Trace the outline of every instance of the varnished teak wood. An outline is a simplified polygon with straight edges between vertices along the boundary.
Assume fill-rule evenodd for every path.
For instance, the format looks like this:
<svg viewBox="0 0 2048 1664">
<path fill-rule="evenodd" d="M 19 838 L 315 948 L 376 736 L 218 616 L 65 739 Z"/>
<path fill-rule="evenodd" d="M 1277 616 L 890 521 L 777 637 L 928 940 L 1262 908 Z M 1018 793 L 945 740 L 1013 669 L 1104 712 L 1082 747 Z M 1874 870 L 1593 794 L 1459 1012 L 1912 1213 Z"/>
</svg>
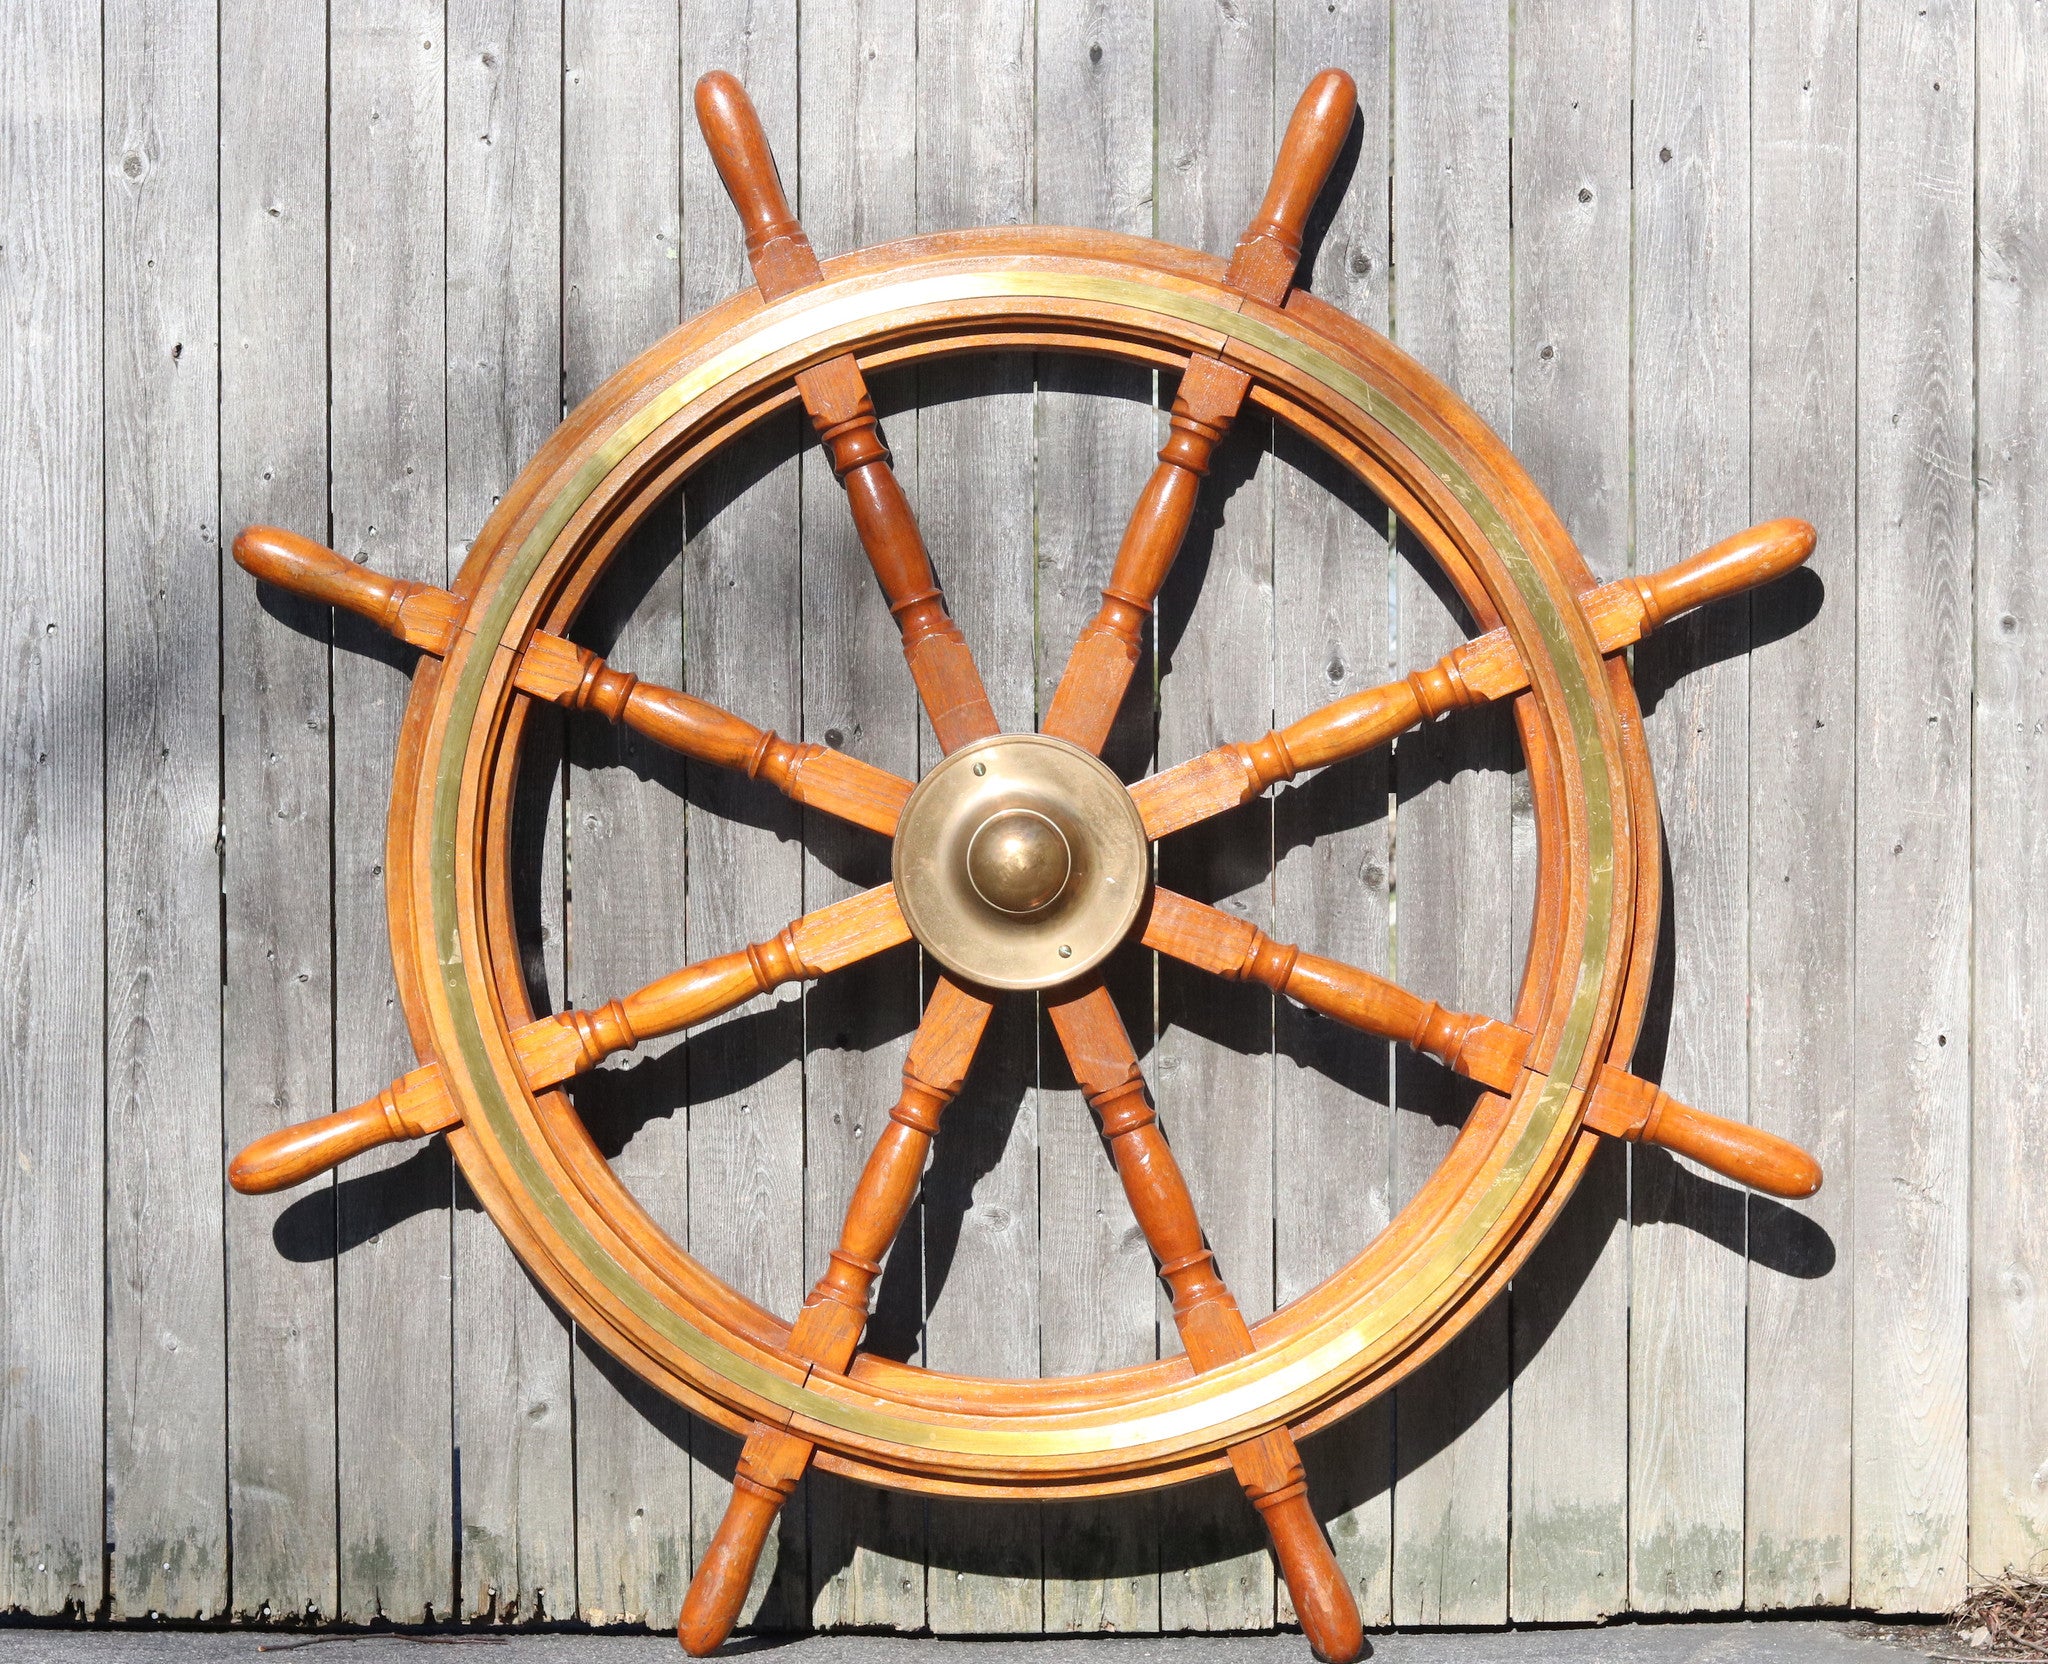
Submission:
<svg viewBox="0 0 2048 1664">
<path fill-rule="evenodd" d="M 1529 686 L 1528 672 L 1504 628 L 1463 644 L 1427 670 L 1340 699 L 1257 741 L 1222 746 L 1132 786 L 1149 838 L 1162 837 L 1255 798 L 1270 786 L 1371 749 L 1434 717 L 1519 693 Z M 1776 579 L 1803 562 L 1813 549 L 1814 529 L 1803 521 L 1782 518 L 1756 526 L 1662 572 L 1620 579 L 1589 592 L 1581 602 L 1597 642 L 1604 653 L 1620 652 L 1686 611 Z"/>
<path fill-rule="evenodd" d="M 685 755 L 763 779 L 796 801 L 889 835 L 911 790 L 910 783 L 829 747 L 788 741 L 687 693 L 645 682 L 560 636 L 537 630 L 521 655 L 513 679 L 522 692 L 574 710 L 591 710 Z M 463 602 L 445 590 L 386 577 L 323 546 L 276 527 L 250 527 L 237 536 L 233 548 L 237 563 L 269 583 L 365 617 L 399 639 L 436 656 L 445 655 L 464 617 Z"/>
<path fill-rule="evenodd" d="M 806 915 L 765 941 L 685 967 L 597 1008 L 538 1018 L 513 1031 L 510 1041 L 529 1089 L 539 1092 L 643 1042 L 710 1020 L 790 980 L 810 980 L 906 941 L 910 936 L 890 885 L 884 885 Z M 362 1105 L 258 1138 L 231 1162 L 229 1180 L 240 1192 L 259 1193 L 296 1185 L 356 1155 L 391 1141 L 422 1137 L 457 1124 L 460 1118 L 437 1064 L 428 1062 Z"/>
<path fill-rule="evenodd" d="M 1147 946 L 1229 979 L 1254 981 L 1348 1026 L 1422 1050 L 1456 1071 L 1503 1093 L 1514 1090 L 1532 1039 L 1523 1029 L 1482 1016 L 1452 1012 L 1372 973 L 1275 942 L 1249 922 L 1156 886 L 1142 936 Z M 1794 1199 L 1812 1195 L 1821 1183 L 1821 1170 L 1809 1155 L 1773 1134 L 1682 1105 L 1648 1082 L 1607 1064 L 1588 1097 L 1584 1121 L 1599 1132 L 1667 1147 L 1754 1189 Z"/>
<path fill-rule="evenodd" d="M 866 1163 L 826 1270 L 807 1298 L 790 1335 L 791 1352 L 835 1373 L 846 1370 L 866 1323 L 874 1280 L 916 1197 L 940 1117 L 961 1089 L 993 1007 L 942 976 L 910 1047 L 899 1098 Z M 743 1601 L 780 1505 L 809 1463 L 812 1443 L 780 1427 L 757 1421 L 749 1431 L 736 1471 L 734 1498 L 687 1593 L 677 1629 L 684 1648 L 697 1656 L 711 1650 L 729 1633 L 739 1601 Z"/>
<path fill-rule="evenodd" d="M 1232 425 L 1251 384 L 1247 373 L 1205 353 L 1190 357 L 1170 412 L 1168 439 L 1127 525 L 1100 609 L 1074 647 L 1044 720 L 1043 731 L 1100 752 L 1141 655 L 1144 625 L 1189 529 L 1198 495 L 1216 447 Z M 1238 246 L 1224 281 L 1248 295 L 1279 306 L 1293 282 L 1308 215 L 1329 176 L 1355 116 L 1356 90 L 1350 75 L 1327 68 L 1310 83 L 1293 112 L 1262 207 Z"/>
<path fill-rule="evenodd" d="M 1184 1177 L 1160 1128 L 1131 1041 L 1109 993 L 1098 984 L 1047 1007 L 1070 1066 L 1099 1123 L 1134 1213 L 1172 1298 L 1175 1322 L 1190 1362 L 1197 1371 L 1212 1369 L 1251 1353 L 1254 1343 L 1242 1312 L 1219 1274 Z M 1298 1615 L 1319 1656 L 1339 1664 L 1358 1656 L 1363 1630 L 1355 1601 L 1307 1502 L 1305 1476 L 1291 1432 L 1282 1426 L 1230 1448 L 1232 1469 L 1265 1522 Z"/>
<path fill-rule="evenodd" d="M 899 627 L 907 662 L 940 746 L 947 751 L 999 731 L 992 708 L 967 643 L 949 613 L 903 488 L 893 471 L 864 378 L 851 353 L 801 371 L 796 385 L 847 496 L 856 529 Z M 820 280 L 822 270 L 781 188 L 770 148 L 754 108 L 736 77 L 718 70 L 701 77 L 695 95 L 698 125 L 746 230 L 749 260 L 764 298 L 772 302 Z"/>
</svg>

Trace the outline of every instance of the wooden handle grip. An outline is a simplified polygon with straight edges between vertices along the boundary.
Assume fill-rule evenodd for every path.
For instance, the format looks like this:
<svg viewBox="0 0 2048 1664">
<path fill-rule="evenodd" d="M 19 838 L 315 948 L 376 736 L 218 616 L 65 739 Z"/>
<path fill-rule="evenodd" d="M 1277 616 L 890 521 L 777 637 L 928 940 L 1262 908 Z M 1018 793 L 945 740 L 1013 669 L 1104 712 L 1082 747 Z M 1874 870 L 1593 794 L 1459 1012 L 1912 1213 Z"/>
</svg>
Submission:
<svg viewBox="0 0 2048 1664">
<path fill-rule="evenodd" d="M 1671 1097 L 1659 1087 L 1610 1064 L 1604 1067 L 1587 1104 L 1584 1121 L 1596 1131 L 1667 1148 L 1745 1186 L 1786 1199 L 1803 1199 L 1817 1192 L 1824 1178 L 1821 1167 L 1810 1154 L 1775 1134 L 1693 1108 Z"/>
<path fill-rule="evenodd" d="M 749 260 L 763 297 L 771 301 L 818 280 L 822 274 L 815 255 L 783 192 L 773 155 L 759 117 L 739 80 L 726 71 L 711 71 L 696 83 L 694 102 L 700 129 L 723 183 L 741 218 Z"/>
<path fill-rule="evenodd" d="M 729 1635 L 747 1595 L 769 1533 L 783 1501 L 768 1491 L 738 1483 L 711 1543 L 690 1584 L 679 1616 L 678 1637 L 685 1652 L 701 1658 L 716 1650 Z"/>
<path fill-rule="evenodd" d="M 237 563 L 257 577 L 315 601 L 356 613 L 394 636 L 430 653 L 445 654 L 463 610 L 461 601 L 445 590 L 391 577 L 348 560 L 333 550 L 278 527 L 252 526 L 237 536 L 232 551 Z"/>
<path fill-rule="evenodd" d="M 295 1186 L 320 1175 L 344 1161 L 384 1144 L 420 1138 L 455 1125 L 460 1118 L 443 1085 L 438 1069 L 427 1064 L 361 1104 L 263 1136 L 242 1150 L 229 1165 L 229 1182 L 242 1194 L 262 1194 Z"/>
<path fill-rule="evenodd" d="M 272 526 L 249 526 L 233 542 L 233 555 L 238 564 L 259 578 L 317 602 L 340 607 L 381 624 L 394 615 L 408 585 L 348 560 L 333 550 L 291 532 Z"/>
<path fill-rule="evenodd" d="M 1304 1491 L 1296 1491 L 1259 1506 L 1299 1621 L 1317 1657 L 1331 1664 L 1348 1664 L 1359 1656 L 1363 1645 L 1362 1623 L 1353 1593 L 1313 1514 Z"/>
<path fill-rule="evenodd" d="M 1283 301 L 1294 277 L 1309 214 L 1330 175 L 1349 132 L 1356 106 L 1356 85 L 1347 73 L 1332 67 L 1312 78 L 1291 116 L 1262 205 L 1237 248 L 1225 282 L 1276 305 Z"/>
<path fill-rule="evenodd" d="M 1784 518 L 1758 524 L 1662 571 L 1633 580 L 1644 607 L 1643 634 L 1660 627 L 1682 613 L 1776 579 L 1805 561 L 1815 547 L 1815 528 L 1800 519 Z"/>
<path fill-rule="evenodd" d="M 720 176 L 740 216 L 750 249 L 775 237 L 796 234 L 800 230 L 782 189 L 773 155 L 759 117 L 739 80 L 727 71 L 714 70 L 701 77 L 695 86 L 694 103 L 700 129 Z"/>
<path fill-rule="evenodd" d="M 1327 182 L 1349 132 L 1356 108 L 1356 88 L 1352 77 L 1341 69 L 1327 68 L 1316 75 L 1304 90 L 1289 120 L 1274 169 L 1253 230 L 1272 229 L 1299 247 L 1312 206 Z"/>
<path fill-rule="evenodd" d="M 691 1582 L 679 1616 L 678 1638 L 686 1652 L 701 1657 L 716 1649 L 729 1634 L 744 1603 L 774 1519 L 809 1463 L 813 1448 L 809 1442 L 780 1427 L 756 1421 L 751 1427 L 735 1471 L 733 1492 L 718 1529 Z"/>
<path fill-rule="evenodd" d="M 1694 1109 L 1659 1092 L 1659 1107 L 1642 1134 L 1643 1141 L 1665 1147 L 1751 1188 L 1782 1198 L 1801 1199 L 1815 1194 L 1823 1181 L 1820 1166 L 1808 1153 L 1776 1134 Z"/>
</svg>

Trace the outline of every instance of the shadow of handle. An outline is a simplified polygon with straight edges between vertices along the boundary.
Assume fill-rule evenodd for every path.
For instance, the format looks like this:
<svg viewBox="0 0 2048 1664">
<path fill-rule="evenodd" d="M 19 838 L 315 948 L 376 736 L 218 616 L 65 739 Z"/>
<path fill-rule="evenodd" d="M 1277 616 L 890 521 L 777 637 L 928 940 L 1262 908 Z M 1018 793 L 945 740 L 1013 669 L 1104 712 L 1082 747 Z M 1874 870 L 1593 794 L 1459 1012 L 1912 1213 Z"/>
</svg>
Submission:
<svg viewBox="0 0 2048 1664">
<path fill-rule="evenodd" d="M 1656 1145 L 1687 1157 L 1725 1177 L 1767 1194 L 1791 1200 L 1812 1196 L 1822 1184 L 1823 1173 L 1816 1159 L 1790 1141 L 1761 1129 L 1701 1111 L 1672 1098 L 1659 1087 L 1610 1064 L 1604 1067 L 1587 1105 L 1584 1122 L 1595 1130 L 1613 1136 Z"/>
</svg>

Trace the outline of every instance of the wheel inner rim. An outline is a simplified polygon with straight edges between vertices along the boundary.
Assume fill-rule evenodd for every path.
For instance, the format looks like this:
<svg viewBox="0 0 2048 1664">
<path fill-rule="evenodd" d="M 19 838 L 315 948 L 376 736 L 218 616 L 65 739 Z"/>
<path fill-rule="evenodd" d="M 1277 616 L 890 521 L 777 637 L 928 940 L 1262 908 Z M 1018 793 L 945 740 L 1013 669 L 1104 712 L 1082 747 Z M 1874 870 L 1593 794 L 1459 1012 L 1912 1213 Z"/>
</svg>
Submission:
<svg viewBox="0 0 2048 1664">
<path fill-rule="evenodd" d="M 794 1378 L 715 1321 L 709 1329 L 660 1294 L 652 1270 L 632 1271 L 569 1210 L 537 1144 L 531 1103 L 515 1109 L 498 1082 L 513 1075 L 501 1033 L 487 1031 L 478 1008 L 490 999 L 479 954 L 464 951 L 463 881 L 476 878 L 461 835 L 466 755 L 496 729 L 476 721 L 487 692 L 503 701 L 505 654 L 462 651 L 441 681 L 435 730 L 423 758 L 431 810 L 416 826 L 431 862 L 423 936 L 440 965 L 424 990 L 470 1126 L 507 1189 L 523 1192 L 587 1280 L 577 1284 L 588 1296 L 614 1299 L 707 1375 L 831 1443 L 899 1445 L 1001 1471 L 1096 1470 L 1118 1449 L 1135 1462 L 1141 1445 L 1200 1450 L 1330 1399 L 1401 1341 L 1404 1310 L 1426 1326 L 1456 1303 L 1432 1292 L 1449 1280 L 1468 1287 L 1483 1275 L 1489 1239 L 1510 1202 L 1559 1168 L 1604 991 L 1613 933 L 1616 820 L 1626 801 L 1589 683 L 1598 655 L 1492 503 L 1431 431 L 1374 385 L 1312 344 L 1197 295 L 1113 272 L 1095 276 L 1010 268 L 834 287 L 761 319 L 738 346 L 705 355 L 636 410 L 558 486 L 477 607 L 478 643 L 517 645 L 532 619 L 525 588 L 581 506 L 638 447 L 707 392 L 799 342 L 809 354 L 828 352 L 888 315 L 897 331 L 923 304 L 981 298 L 1002 306 L 1022 296 L 1123 310 L 1132 338 L 1162 335 L 1215 350 L 1214 340 L 1241 340 L 1292 365 L 1392 434 L 1411 459 L 1388 464 L 1433 474 L 1476 524 L 1524 609 L 1507 621 L 1547 700 L 1570 778 L 1564 801 L 1586 859 L 1578 865 L 1571 911 L 1585 926 L 1570 939 L 1545 1029 L 1556 1037 L 1547 1074 L 1528 1076 L 1479 1173 L 1467 1175 L 1461 1210 L 1342 1305 L 1247 1361 L 1132 1404 L 1084 1415 L 1056 1410 L 986 1425 L 934 1425 L 910 1399 L 883 1398 L 825 1376 Z M 1102 328 L 1105 349 L 1115 351 L 1120 331 Z"/>
<path fill-rule="evenodd" d="M 932 769 L 913 792 L 901 816 L 891 856 L 898 901 L 914 936 L 949 972 L 985 988 L 1022 991 L 1054 987 L 1092 971 L 1130 934 L 1144 898 L 1150 856 L 1142 821 L 1126 788 L 1103 762 L 1070 742 L 1040 734 L 996 735 L 960 748 Z"/>
</svg>

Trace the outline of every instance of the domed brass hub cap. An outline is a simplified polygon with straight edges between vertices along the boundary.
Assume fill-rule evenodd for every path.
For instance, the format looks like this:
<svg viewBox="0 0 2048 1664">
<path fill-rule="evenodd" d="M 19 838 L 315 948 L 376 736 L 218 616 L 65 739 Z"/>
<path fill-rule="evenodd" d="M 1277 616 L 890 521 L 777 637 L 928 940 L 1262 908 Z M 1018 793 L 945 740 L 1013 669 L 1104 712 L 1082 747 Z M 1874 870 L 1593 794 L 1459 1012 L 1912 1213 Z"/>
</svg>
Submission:
<svg viewBox="0 0 2048 1664">
<path fill-rule="evenodd" d="M 959 749 L 925 776 L 909 799 L 898 826 L 892 859 L 899 906 L 917 939 L 948 971 L 983 988 L 1037 990 L 1067 982 L 1096 967 L 1130 931 L 1142 904 L 1150 864 L 1142 823 L 1127 790 L 1103 762 L 1072 744 L 1046 735 L 998 735 Z"/>
</svg>

